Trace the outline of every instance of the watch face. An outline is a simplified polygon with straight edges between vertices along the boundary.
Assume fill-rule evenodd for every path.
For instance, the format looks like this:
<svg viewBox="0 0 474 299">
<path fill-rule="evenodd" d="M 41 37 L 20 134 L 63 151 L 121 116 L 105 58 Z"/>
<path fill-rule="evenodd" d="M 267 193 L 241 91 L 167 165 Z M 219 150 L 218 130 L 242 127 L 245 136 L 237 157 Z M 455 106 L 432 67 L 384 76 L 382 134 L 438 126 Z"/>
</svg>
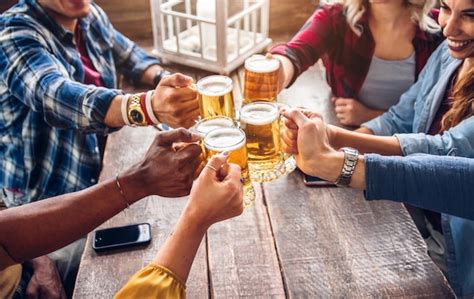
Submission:
<svg viewBox="0 0 474 299">
<path fill-rule="evenodd" d="M 131 112 L 130 110 L 130 115 L 134 123 L 139 124 L 141 124 L 143 121 L 143 117 L 141 113 L 136 110 L 132 110 Z"/>
</svg>

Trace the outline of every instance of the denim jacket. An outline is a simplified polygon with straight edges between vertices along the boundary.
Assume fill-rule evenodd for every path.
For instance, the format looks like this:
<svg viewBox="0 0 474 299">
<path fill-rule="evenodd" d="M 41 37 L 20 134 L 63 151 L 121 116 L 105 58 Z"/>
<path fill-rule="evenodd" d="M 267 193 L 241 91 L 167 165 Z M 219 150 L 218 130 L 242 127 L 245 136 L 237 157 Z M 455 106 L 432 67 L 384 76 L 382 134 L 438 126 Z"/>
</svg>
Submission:
<svg viewBox="0 0 474 299">
<path fill-rule="evenodd" d="M 456 126 L 446 131 L 441 135 L 432 136 L 426 135 L 443 100 L 450 77 L 461 65 L 462 61 L 452 58 L 448 52 L 447 42 L 445 40 L 432 55 L 420 76 L 419 80 L 406 92 L 401 97 L 400 102 L 381 116 L 362 125 L 370 129 L 377 135 L 383 135 L 387 136 L 394 135 L 398 138 L 403 154 L 408 155 L 416 153 L 423 153 L 435 155 L 447 155 L 474 158 L 474 117 L 469 117 Z M 448 279 L 457 296 L 465 297 L 474 295 L 474 221 L 445 214 L 442 214 L 442 225 L 447 249 Z"/>
</svg>

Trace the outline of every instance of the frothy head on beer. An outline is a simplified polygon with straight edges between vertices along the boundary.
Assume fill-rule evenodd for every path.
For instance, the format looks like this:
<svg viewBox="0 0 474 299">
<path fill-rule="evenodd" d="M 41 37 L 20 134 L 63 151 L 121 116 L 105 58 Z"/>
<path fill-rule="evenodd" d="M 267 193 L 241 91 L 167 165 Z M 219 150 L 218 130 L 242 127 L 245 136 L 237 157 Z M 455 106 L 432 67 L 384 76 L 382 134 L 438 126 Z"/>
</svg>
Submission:
<svg viewBox="0 0 474 299">
<path fill-rule="evenodd" d="M 252 72 L 257 73 L 269 73 L 274 72 L 278 70 L 280 66 L 280 63 L 278 59 L 274 58 L 269 58 L 262 55 L 255 55 L 245 60 L 245 69 Z"/>
<path fill-rule="evenodd" d="M 233 87 L 232 81 L 229 77 L 217 75 L 209 76 L 202 79 L 197 82 L 197 88 L 199 93 L 206 96 L 222 96 L 232 91 Z"/>
<path fill-rule="evenodd" d="M 278 108 L 275 104 L 266 102 L 255 102 L 246 105 L 242 107 L 240 114 L 240 119 L 242 123 L 254 125 L 264 125 L 269 124 L 276 120 L 279 116 L 279 112 Z"/>
<path fill-rule="evenodd" d="M 218 116 L 216 117 L 212 117 L 203 119 L 196 124 L 196 130 L 199 135 L 204 138 L 207 133 L 215 129 L 222 128 L 233 127 L 234 123 L 232 119 L 227 117 L 222 116 Z"/>
<path fill-rule="evenodd" d="M 237 128 L 219 128 L 211 131 L 206 134 L 204 142 L 207 149 L 215 152 L 232 151 L 238 150 L 244 146 L 246 141 L 245 134 L 241 129 Z"/>
</svg>

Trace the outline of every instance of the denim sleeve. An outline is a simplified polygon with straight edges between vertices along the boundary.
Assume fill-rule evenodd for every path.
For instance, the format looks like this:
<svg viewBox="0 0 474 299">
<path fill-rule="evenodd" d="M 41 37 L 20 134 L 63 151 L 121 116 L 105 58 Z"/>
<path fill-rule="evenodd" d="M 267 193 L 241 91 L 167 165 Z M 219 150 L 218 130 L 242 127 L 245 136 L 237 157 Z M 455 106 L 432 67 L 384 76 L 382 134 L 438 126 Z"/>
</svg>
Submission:
<svg viewBox="0 0 474 299">
<path fill-rule="evenodd" d="M 110 130 L 104 125 L 104 118 L 112 99 L 121 92 L 117 90 L 96 87 L 92 85 L 85 85 L 72 80 L 68 72 L 58 59 L 49 51 L 48 45 L 43 36 L 32 28 L 23 25 L 21 26 L 11 26 L 1 32 L 0 55 L 0 80 L 4 80 L 4 84 L 12 95 L 35 112 L 41 113 L 46 123 L 52 126 L 64 129 L 75 129 L 87 132 L 97 132 L 106 133 Z"/>
<path fill-rule="evenodd" d="M 413 155 L 406 157 L 386 157 L 375 154 L 365 154 L 366 174 L 366 187 L 365 196 L 367 200 L 389 199 L 394 201 L 406 203 L 422 208 L 438 212 L 474 220 L 474 201 L 472 200 L 474 192 L 474 159 L 454 157 L 444 157 L 428 155 Z"/>
<path fill-rule="evenodd" d="M 422 153 L 436 155 L 444 155 L 459 156 L 471 158 L 474 157 L 474 117 L 473 115 L 456 126 L 446 131 L 442 134 L 434 135 L 434 136 L 421 133 L 411 134 L 395 134 L 400 143 L 400 146 L 404 155 L 408 155 L 416 153 Z"/>
</svg>

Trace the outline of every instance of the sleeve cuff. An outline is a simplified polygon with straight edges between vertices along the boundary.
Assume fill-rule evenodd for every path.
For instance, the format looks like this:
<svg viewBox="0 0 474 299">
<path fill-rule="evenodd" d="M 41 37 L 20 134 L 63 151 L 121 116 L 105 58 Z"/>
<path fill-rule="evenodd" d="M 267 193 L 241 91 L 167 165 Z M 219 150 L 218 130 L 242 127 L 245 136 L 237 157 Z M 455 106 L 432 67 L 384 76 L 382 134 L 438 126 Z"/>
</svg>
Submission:
<svg viewBox="0 0 474 299">
<path fill-rule="evenodd" d="M 393 134 L 383 120 L 381 116 L 378 117 L 373 119 L 369 121 L 362 124 L 361 123 L 361 127 L 364 127 L 370 129 L 375 135 L 382 136 L 389 136 L 393 135 Z"/>
</svg>

